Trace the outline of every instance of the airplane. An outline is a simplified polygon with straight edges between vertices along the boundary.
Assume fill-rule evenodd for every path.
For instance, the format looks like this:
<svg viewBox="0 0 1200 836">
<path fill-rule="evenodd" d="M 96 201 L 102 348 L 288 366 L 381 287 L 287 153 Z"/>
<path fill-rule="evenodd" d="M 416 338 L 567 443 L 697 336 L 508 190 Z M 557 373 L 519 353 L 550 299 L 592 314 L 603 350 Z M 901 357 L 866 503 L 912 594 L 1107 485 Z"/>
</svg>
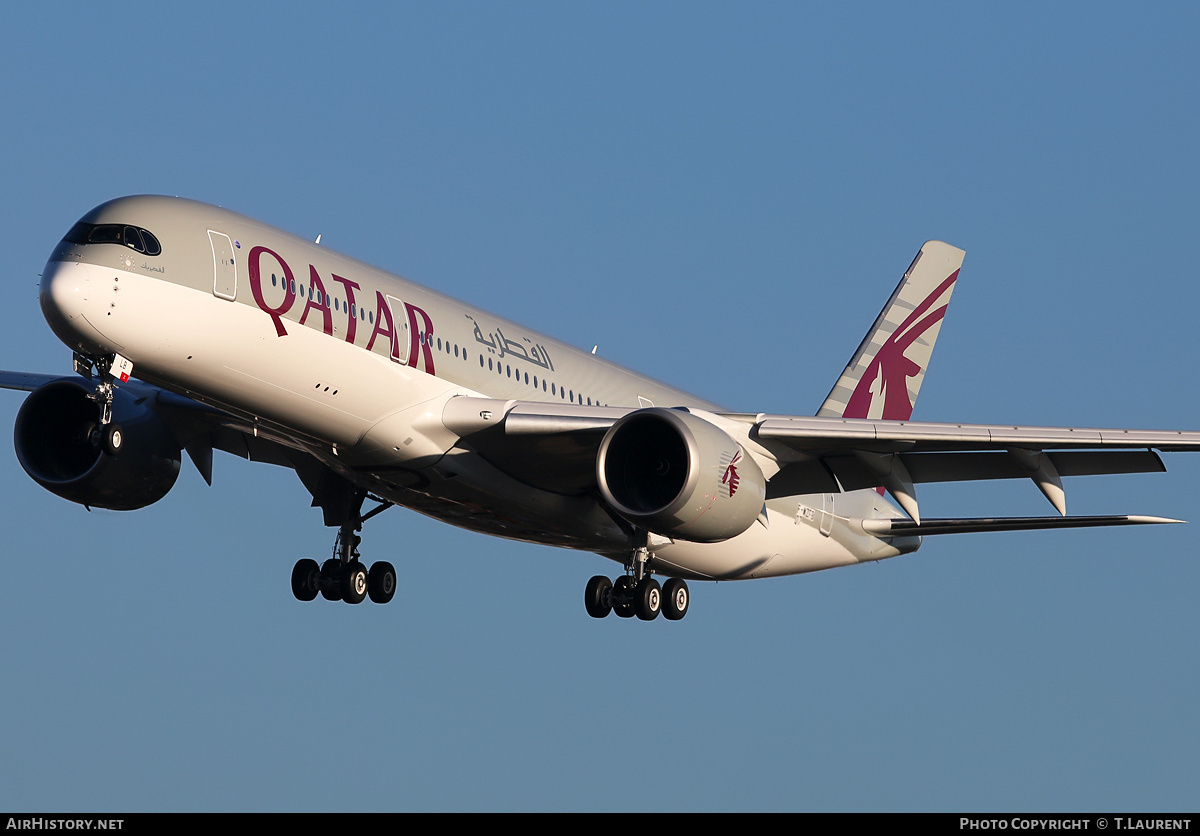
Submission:
<svg viewBox="0 0 1200 836">
<path fill-rule="evenodd" d="M 86 213 L 55 247 L 40 278 L 39 304 L 50 328 L 73 352 L 73 375 L 0 372 L 0 387 L 29 392 L 14 422 L 18 462 L 35 482 L 62 498 L 92 508 L 134 510 L 161 500 L 177 481 L 184 452 L 210 486 L 214 450 L 293 469 L 337 535 L 329 560 L 299 559 L 290 584 L 295 598 L 388 603 L 397 591 L 397 571 L 387 560 L 364 565 L 359 550 L 364 522 L 398 505 L 484 534 L 596 553 L 624 567 L 616 579 L 597 574 L 585 586 L 585 610 L 594 617 L 682 620 L 690 608 L 689 581 L 768 578 L 874 561 L 914 552 L 926 535 L 1181 522 L 1152 516 L 1067 516 L 1062 477 L 1164 471 L 1158 451 L 1200 451 L 1200 432 L 1118 430 L 911 422 L 911 416 L 965 253 L 940 241 L 925 242 L 814 417 L 733 412 L 519 325 L 229 210 L 181 198 L 143 195 L 114 199 Z M 1058 516 L 950 519 L 922 517 L 914 486 L 925 482 L 1029 478 L 1052 504 Z"/>
</svg>

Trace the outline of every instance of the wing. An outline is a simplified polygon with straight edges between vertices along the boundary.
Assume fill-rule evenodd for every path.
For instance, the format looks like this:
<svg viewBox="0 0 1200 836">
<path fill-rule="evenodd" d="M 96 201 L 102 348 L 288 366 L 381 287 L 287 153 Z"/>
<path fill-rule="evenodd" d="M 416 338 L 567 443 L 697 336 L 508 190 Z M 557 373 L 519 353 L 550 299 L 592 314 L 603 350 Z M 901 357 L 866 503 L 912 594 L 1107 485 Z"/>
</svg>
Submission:
<svg viewBox="0 0 1200 836">
<path fill-rule="evenodd" d="M 62 375 L 50 375 L 0 370 L 0 388 L 25 391 L 33 391 L 47 383 L 62 377 Z"/>
<path fill-rule="evenodd" d="M 139 380 L 131 380 L 121 384 L 120 389 L 130 400 L 154 413 L 166 426 L 176 450 L 186 451 L 205 481 L 212 485 L 212 454 L 215 449 L 250 460 L 295 468 L 304 480 L 311 457 L 306 454 L 302 444 L 273 428 L 256 426 L 251 422 L 217 408 Z M 34 392 L 49 384 L 65 382 L 86 391 L 91 385 L 86 378 L 75 375 L 52 375 L 0 370 L 0 388 Z"/>
<path fill-rule="evenodd" d="M 913 519 L 905 525 L 876 523 L 872 532 L 881 536 L 1165 522 L 1173 520 L 1148 517 L 1067 517 L 1062 477 L 1166 471 L 1157 451 L 1200 451 L 1200 432 L 932 423 L 822 417 L 713 413 L 684 409 L 743 446 L 764 473 L 766 499 L 885 487 Z M 450 400 L 443 413 L 443 422 L 481 455 L 509 474 L 537 487 L 567 493 L 584 493 L 598 490 L 597 455 L 605 435 L 616 425 L 645 410 L 562 405 L 462 397 Z M 914 485 L 926 482 L 1030 478 L 1063 517 L 920 521 Z"/>
<path fill-rule="evenodd" d="M 802 458 L 782 469 L 783 487 L 805 484 L 817 460 L 845 491 L 883 484 L 914 519 L 918 519 L 914 487 L 915 483 L 1029 477 L 1063 516 L 1066 512 L 1063 476 L 1166 471 L 1155 450 L 1184 451 L 1200 449 L 1200 432 L 930 423 L 761 415 L 755 417 L 755 436 L 766 443 L 780 445 Z"/>
</svg>

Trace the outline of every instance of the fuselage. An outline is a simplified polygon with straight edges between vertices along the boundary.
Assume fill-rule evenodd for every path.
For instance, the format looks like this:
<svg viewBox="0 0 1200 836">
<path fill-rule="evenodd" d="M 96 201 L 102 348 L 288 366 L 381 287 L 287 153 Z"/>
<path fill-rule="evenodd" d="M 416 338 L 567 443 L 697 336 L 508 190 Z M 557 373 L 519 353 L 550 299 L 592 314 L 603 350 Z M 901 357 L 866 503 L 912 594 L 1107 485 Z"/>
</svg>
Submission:
<svg viewBox="0 0 1200 836">
<path fill-rule="evenodd" d="M 590 492 L 560 493 L 523 484 L 474 454 L 442 421 L 446 402 L 459 395 L 590 407 L 636 408 L 650 405 L 720 411 L 715 405 L 487 312 L 228 210 L 178 198 L 141 196 L 110 201 L 87 213 L 51 255 L 41 282 L 41 308 L 57 337 L 85 356 L 117 352 L 133 361 L 135 377 L 230 412 L 265 436 L 309 454 L 380 496 L 454 524 L 490 534 L 591 551 L 622 560 L 631 546 L 628 530 Z M 838 495 L 769 499 L 763 523 L 721 544 L 662 542 L 654 547 L 654 561 L 663 573 L 700 578 L 757 577 L 813 570 L 912 551 L 918 539 L 892 543 L 837 523 L 846 516 L 892 516 L 895 511 L 872 491 Z"/>
</svg>

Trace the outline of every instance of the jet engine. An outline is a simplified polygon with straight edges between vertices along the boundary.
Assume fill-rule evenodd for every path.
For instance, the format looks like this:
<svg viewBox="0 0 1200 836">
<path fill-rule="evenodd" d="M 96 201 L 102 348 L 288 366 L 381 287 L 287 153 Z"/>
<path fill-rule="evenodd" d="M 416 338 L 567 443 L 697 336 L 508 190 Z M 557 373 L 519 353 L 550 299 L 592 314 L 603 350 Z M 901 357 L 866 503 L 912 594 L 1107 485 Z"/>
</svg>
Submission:
<svg viewBox="0 0 1200 836">
<path fill-rule="evenodd" d="M 624 519 L 660 535 L 697 542 L 720 542 L 744 532 L 757 518 L 763 509 L 766 481 L 758 465 L 735 440 L 714 424 L 690 413 L 674 409 L 648 408 L 625 415 L 608 430 L 598 450 L 597 479 L 603 497 Z"/>
<path fill-rule="evenodd" d="M 43 385 L 28 396 L 16 417 L 14 436 L 17 458 L 28 475 L 41 486 L 63 498 L 83 505 L 114 510 L 135 510 L 151 504 L 165 496 L 177 479 L 181 462 L 181 449 L 165 420 L 152 408 L 153 398 L 140 397 L 122 389 L 116 390 L 112 409 L 113 421 L 122 428 L 119 451 L 107 453 L 97 434 L 101 415 L 99 403 L 89 397 L 93 389 L 83 381 L 64 378 Z"/>
</svg>

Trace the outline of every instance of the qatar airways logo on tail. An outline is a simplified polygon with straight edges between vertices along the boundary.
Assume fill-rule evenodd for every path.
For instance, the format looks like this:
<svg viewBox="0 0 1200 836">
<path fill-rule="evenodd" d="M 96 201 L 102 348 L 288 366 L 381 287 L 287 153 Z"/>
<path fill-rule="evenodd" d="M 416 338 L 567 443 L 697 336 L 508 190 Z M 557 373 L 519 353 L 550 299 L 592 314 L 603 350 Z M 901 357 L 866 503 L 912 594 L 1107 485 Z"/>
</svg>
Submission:
<svg viewBox="0 0 1200 836">
<path fill-rule="evenodd" d="M 843 418 L 881 418 L 885 420 L 909 420 L 914 406 L 908 395 L 908 379 L 918 375 L 924 370 L 904 354 L 911 345 L 944 317 L 948 302 L 930 311 L 935 302 L 951 289 L 959 274 L 956 270 L 922 301 L 877 351 L 848 401 Z"/>
<path fill-rule="evenodd" d="M 253 298 L 258 307 L 270 316 L 279 337 L 288 336 L 284 316 L 290 312 L 298 299 L 306 301 L 298 324 L 304 327 L 310 315 L 320 320 L 323 333 L 333 336 L 335 311 L 330 306 L 331 298 L 316 267 L 310 264 L 307 288 L 302 281 L 298 286 L 293 270 L 280 255 L 267 247 L 255 246 L 248 253 L 248 275 Z M 362 313 L 366 306 L 355 295 L 362 289 L 358 282 L 330 273 L 330 281 L 338 285 L 345 296 L 344 304 L 338 296 L 336 315 L 343 330 L 345 343 L 356 343 L 360 321 L 372 330 L 364 348 L 373 350 L 377 340 L 384 340 L 393 360 L 400 361 L 400 328 L 393 315 L 392 306 L 382 292 L 376 290 L 373 301 L 374 309 L 369 318 Z M 435 374 L 432 346 L 433 323 L 425 311 L 409 303 L 390 300 L 403 307 L 403 314 L 407 319 L 409 334 L 408 366 L 416 368 L 420 359 L 427 374 Z M 270 276 L 272 287 L 278 275 L 282 285 L 283 299 L 276 305 L 269 304 L 263 281 L 264 272 Z"/>
<path fill-rule="evenodd" d="M 741 460 L 742 453 L 740 448 L 733 456 L 726 466 L 721 483 L 727 487 L 727 494 L 730 499 L 736 493 L 740 480 L 737 468 L 737 463 Z"/>
</svg>

